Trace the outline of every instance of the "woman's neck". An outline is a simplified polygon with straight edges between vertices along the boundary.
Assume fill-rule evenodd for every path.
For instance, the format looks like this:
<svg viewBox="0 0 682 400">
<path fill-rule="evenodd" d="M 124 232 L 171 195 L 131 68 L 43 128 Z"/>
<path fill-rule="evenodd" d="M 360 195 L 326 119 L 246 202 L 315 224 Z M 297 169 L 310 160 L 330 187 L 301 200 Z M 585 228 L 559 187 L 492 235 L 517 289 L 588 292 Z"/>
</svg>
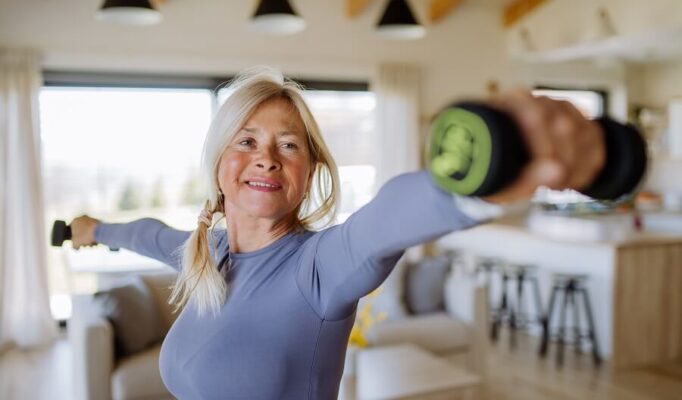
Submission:
<svg viewBox="0 0 682 400">
<path fill-rule="evenodd" d="M 231 253 L 243 253 L 252 252 L 264 248 L 273 243 L 282 237 L 298 228 L 298 224 L 296 218 L 289 217 L 278 221 L 248 217 L 241 217 L 234 215 L 226 217 L 229 248 Z"/>
</svg>

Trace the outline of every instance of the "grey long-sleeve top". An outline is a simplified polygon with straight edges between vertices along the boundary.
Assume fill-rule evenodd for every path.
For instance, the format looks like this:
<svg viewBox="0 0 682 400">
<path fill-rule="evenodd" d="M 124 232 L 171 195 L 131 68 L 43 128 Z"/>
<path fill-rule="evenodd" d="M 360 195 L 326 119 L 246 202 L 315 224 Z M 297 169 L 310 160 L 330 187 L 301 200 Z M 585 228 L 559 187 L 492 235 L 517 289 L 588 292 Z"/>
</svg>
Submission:
<svg viewBox="0 0 682 400">
<path fill-rule="evenodd" d="M 222 265 L 229 256 L 233 263 L 225 276 L 228 286 L 228 298 L 216 319 L 210 312 L 199 317 L 192 301 L 184 308 L 163 342 L 159 362 L 163 382 L 175 397 L 186 400 L 205 399 L 293 400 L 310 399 L 337 399 L 349 334 L 354 321 L 357 301 L 380 285 L 388 275 L 406 248 L 473 225 L 475 221 L 456 207 L 453 196 L 439 189 L 424 170 L 398 176 L 385 184 L 373 200 L 349 217 L 346 222 L 318 232 L 302 231 L 289 233 L 263 249 L 246 253 L 230 253 L 225 230 L 216 231 L 216 257 Z M 98 223 L 95 232 L 95 241 L 109 246 L 125 248 L 162 261 L 177 269 L 181 268 L 180 250 L 191 232 L 175 230 L 155 219 L 142 219 L 124 224 Z"/>
</svg>

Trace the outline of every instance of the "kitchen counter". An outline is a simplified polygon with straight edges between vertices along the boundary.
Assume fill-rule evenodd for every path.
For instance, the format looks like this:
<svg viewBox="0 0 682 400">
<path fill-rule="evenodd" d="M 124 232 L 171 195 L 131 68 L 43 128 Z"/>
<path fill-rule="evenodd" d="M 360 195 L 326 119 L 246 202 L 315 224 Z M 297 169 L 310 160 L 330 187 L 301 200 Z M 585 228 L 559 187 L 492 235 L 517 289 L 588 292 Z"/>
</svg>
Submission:
<svg viewBox="0 0 682 400">
<path fill-rule="evenodd" d="M 627 214 L 577 218 L 536 213 L 523 217 L 511 217 L 448 235 L 439 241 L 440 246 L 467 250 L 481 256 L 498 257 L 513 263 L 528 263 L 540 267 L 540 280 L 545 308 L 548 302 L 552 272 L 576 272 L 590 275 L 588 286 L 597 327 L 598 341 L 602 351 L 615 368 L 626 368 L 669 361 L 682 358 L 682 233 L 656 230 L 635 231 L 632 216 Z M 646 213 L 643 217 L 643 227 L 653 220 Z M 675 219 L 679 214 L 668 215 Z M 654 218 L 664 218 L 658 214 Z"/>
</svg>

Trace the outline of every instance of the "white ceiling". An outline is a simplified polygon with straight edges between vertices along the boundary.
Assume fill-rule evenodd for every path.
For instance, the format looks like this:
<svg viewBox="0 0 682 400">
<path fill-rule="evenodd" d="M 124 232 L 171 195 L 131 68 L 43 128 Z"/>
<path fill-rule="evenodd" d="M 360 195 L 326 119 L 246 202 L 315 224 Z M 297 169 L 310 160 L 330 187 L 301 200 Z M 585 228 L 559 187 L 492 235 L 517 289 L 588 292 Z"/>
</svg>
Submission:
<svg viewBox="0 0 682 400">
<path fill-rule="evenodd" d="M 273 37 L 249 31 L 248 21 L 256 6 L 256 0 L 169 0 L 160 9 L 164 19 L 160 25 L 149 27 L 120 26 L 93 20 L 93 15 L 103 0 L 0 0 L 0 45 L 32 47 L 42 50 L 46 55 L 46 64 L 61 67 L 107 68 L 125 69 L 130 62 L 157 69 L 160 61 L 166 69 L 193 69 L 192 60 L 196 58 L 196 69 L 215 69 L 206 58 L 221 58 L 214 64 L 225 65 L 230 61 L 238 59 L 245 63 L 266 61 L 273 59 L 305 63 L 309 60 L 322 60 L 331 65 L 344 62 L 371 63 L 377 60 L 421 63 L 424 59 L 434 63 L 444 59 L 452 60 L 452 53 L 466 47 L 468 52 L 480 51 L 476 46 L 484 45 L 484 51 L 505 52 L 502 43 L 501 11 L 503 6 L 513 0 L 467 0 L 437 25 L 427 26 L 427 38 L 414 42 L 396 42 L 378 38 L 372 31 L 386 3 L 376 0 L 359 16 L 352 20 L 345 17 L 344 0 L 291 0 L 308 25 L 304 32 L 290 37 Z M 428 1 L 424 0 L 411 0 L 420 21 L 426 21 Z M 93 65 L 95 59 L 102 61 L 108 54 L 116 65 Z M 182 55 L 182 65 L 177 65 L 178 55 Z"/>
</svg>

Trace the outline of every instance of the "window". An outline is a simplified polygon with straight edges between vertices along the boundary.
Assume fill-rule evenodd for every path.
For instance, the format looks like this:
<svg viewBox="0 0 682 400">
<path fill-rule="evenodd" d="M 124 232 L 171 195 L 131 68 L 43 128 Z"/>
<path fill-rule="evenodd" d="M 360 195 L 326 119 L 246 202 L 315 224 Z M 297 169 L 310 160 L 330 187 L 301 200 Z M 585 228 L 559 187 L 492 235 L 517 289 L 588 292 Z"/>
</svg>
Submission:
<svg viewBox="0 0 682 400">
<path fill-rule="evenodd" d="M 46 231 L 49 236 L 54 219 L 69 221 L 83 213 L 108 222 L 125 222 L 144 217 L 157 218 L 178 229 L 194 230 L 198 212 L 204 200 L 205 193 L 199 173 L 201 148 L 218 99 L 225 94 L 223 89 L 217 94 L 209 88 L 162 88 L 125 87 L 125 82 L 112 87 L 94 82 L 84 85 L 50 85 L 43 88 L 40 95 L 43 174 L 45 199 Z M 369 200 L 374 181 L 370 142 L 373 129 L 374 94 L 357 88 L 353 90 L 323 90 L 307 92 L 306 97 L 340 170 L 342 190 L 340 213 L 340 221 Z M 49 247 L 48 265 L 52 312 L 56 319 L 67 319 L 70 315 L 69 295 L 75 293 L 91 293 L 97 290 L 98 275 L 131 271 L 166 268 L 158 262 L 125 250 L 111 252 L 102 245 L 74 251 L 69 244 L 61 248 Z"/>
<path fill-rule="evenodd" d="M 59 87 L 45 87 L 40 93 L 42 154 L 47 232 L 51 231 L 52 221 L 59 219 L 69 221 L 79 215 L 86 214 L 110 222 L 123 222 L 147 216 L 158 218 L 179 229 L 191 229 L 196 222 L 196 211 L 201 201 L 198 173 L 199 158 L 204 135 L 210 121 L 213 99 L 210 91 L 185 89 L 87 88 Z M 70 314 L 69 294 L 94 292 L 97 288 L 96 273 L 102 273 L 161 268 L 160 263 L 124 250 L 113 254 L 101 246 L 76 251 L 68 245 L 61 248 L 50 248 L 48 255 L 49 282 L 53 315 L 57 320 L 66 319 Z"/>
<path fill-rule="evenodd" d="M 531 92 L 537 96 L 545 96 L 554 99 L 567 101 L 573 104 L 585 117 L 592 118 L 596 118 L 605 114 L 606 104 L 606 93 L 601 91 L 593 90 L 563 89 L 538 88 Z"/>
</svg>

